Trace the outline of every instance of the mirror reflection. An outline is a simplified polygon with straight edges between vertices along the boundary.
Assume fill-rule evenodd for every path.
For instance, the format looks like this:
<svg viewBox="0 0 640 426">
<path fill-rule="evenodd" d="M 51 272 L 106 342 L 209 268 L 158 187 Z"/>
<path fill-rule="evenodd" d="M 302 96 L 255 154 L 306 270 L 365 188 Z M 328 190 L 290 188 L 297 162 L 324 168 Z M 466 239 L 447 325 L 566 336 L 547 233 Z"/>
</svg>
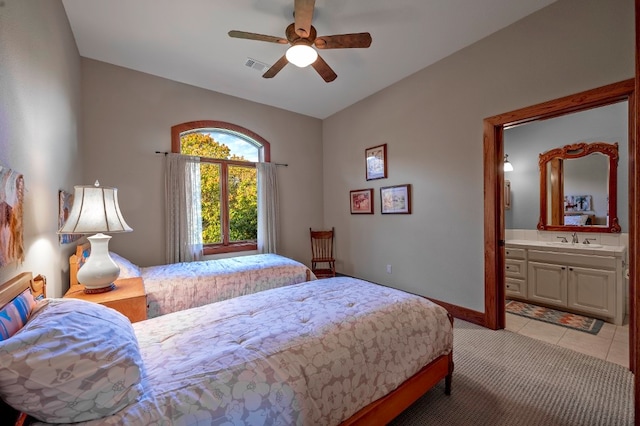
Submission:
<svg viewBox="0 0 640 426">
<path fill-rule="evenodd" d="M 616 213 L 618 143 L 595 142 L 594 143 L 578 143 L 547 151 L 539 155 L 540 181 L 540 218 L 537 229 L 546 230 L 578 230 L 582 232 L 621 232 Z"/>
</svg>

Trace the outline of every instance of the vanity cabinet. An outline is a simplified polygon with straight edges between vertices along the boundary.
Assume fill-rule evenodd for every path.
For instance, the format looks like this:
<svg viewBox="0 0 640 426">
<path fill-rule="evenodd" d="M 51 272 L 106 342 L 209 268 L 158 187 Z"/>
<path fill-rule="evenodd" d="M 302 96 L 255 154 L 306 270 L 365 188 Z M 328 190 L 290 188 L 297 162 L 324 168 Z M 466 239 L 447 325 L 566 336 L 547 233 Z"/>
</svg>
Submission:
<svg viewBox="0 0 640 426">
<path fill-rule="evenodd" d="M 512 248 L 506 248 L 505 253 L 506 257 L 505 262 L 505 279 L 506 289 L 505 293 L 508 298 L 527 298 L 527 276 L 526 253 L 526 249 Z"/>
<path fill-rule="evenodd" d="M 506 257 L 505 268 L 506 296 L 528 301 L 532 303 L 586 315 L 597 317 L 616 324 L 622 324 L 624 316 L 624 290 L 623 265 L 624 253 L 608 251 L 597 252 L 593 250 L 588 251 L 577 249 L 573 251 L 546 250 L 542 247 L 515 248 L 508 246 L 505 250 Z"/>
</svg>

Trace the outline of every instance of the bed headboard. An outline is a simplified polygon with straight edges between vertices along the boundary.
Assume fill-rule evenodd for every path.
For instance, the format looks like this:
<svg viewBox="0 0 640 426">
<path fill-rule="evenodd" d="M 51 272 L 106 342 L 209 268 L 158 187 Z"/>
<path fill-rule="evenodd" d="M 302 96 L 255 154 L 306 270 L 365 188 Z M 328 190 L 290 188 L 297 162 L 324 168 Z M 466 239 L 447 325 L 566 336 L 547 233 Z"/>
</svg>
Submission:
<svg viewBox="0 0 640 426">
<path fill-rule="evenodd" d="M 77 272 L 80 267 L 88 257 L 90 252 L 90 242 L 85 242 L 85 243 L 77 245 L 76 249 L 76 253 L 70 256 L 69 260 L 70 270 L 70 286 L 79 285 L 77 277 Z"/>
<path fill-rule="evenodd" d="M 39 275 L 34 278 L 31 272 L 24 272 L 0 285 L 0 307 L 2 307 L 28 288 L 31 288 L 32 294 L 37 298 L 41 296 L 46 298 L 46 279 L 43 275 Z M 16 426 L 21 426 L 32 423 L 30 418 L 23 413 L 18 412 L 1 400 L 0 401 L 0 415 L 5 421 L 10 418 L 10 423 Z"/>
<path fill-rule="evenodd" d="M 35 298 L 46 297 L 46 277 L 39 275 L 33 279 L 32 272 L 23 272 L 10 280 L 0 285 L 0 307 L 5 305 L 25 290 L 25 289 L 30 288 Z"/>
</svg>

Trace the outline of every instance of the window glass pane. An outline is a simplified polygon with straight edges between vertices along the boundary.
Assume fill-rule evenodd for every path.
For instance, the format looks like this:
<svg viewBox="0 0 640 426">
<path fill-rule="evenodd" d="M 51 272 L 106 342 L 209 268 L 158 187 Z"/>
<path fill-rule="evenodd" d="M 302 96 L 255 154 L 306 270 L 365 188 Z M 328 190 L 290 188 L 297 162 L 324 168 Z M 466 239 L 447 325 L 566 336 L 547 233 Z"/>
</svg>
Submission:
<svg viewBox="0 0 640 426">
<path fill-rule="evenodd" d="M 229 157 L 215 157 L 218 158 L 222 158 L 255 162 L 259 162 L 259 147 L 245 138 L 239 136 L 233 132 L 220 130 L 207 130 L 208 134 L 218 143 L 228 148 L 229 152 Z"/>
<path fill-rule="evenodd" d="M 210 134 L 198 131 L 194 132 L 181 134 L 180 140 L 181 144 L 181 154 L 204 157 L 226 159 L 230 158 L 231 153 L 228 147 L 217 142 Z"/>
<path fill-rule="evenodd" d="M 202 226 L 203 244 L 217 244 L 222 243 L 222 222 L 221 199 L 221 165 L 212 163 L 200 163 L 201 181 Z"/>
<path fill-rule="evenodd" d="M 260 161 L 260 148 L 248 140 L 231 133 L 206 129 L 181 134 L 181 153 L 190 155 L 213 158 L 255 162 Z"/>
<path fill-rule="evenodd" d="M 229 210 L 230 242 L 245 241 L 252 241 L 257 240 L 257 171 L 255 167 L 246 167 L 229 165 L 228 174 Z"/>
</svg>

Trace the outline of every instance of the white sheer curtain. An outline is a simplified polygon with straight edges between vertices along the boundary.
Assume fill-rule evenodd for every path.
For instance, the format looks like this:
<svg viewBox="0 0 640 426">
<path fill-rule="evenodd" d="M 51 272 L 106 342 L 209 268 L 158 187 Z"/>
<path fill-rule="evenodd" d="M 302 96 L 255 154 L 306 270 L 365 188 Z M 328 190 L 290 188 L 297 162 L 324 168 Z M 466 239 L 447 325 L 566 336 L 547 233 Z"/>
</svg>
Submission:
<svg viewBox="0 0 640 426">
<path fill-rule="evenodd" d="M 166 259 L 167 263 L 185 262 L 203 259 L 202 225 L 201 218 L 200 162 L 200 158 L 170 153 L 165 156 L 165 198 L 167 205 L 166 231 L 167 236 Z"/>
<path fill-rule="evenodd" d="M 278 208 L 278 198 L 276 164 L 272 163 L 257 163 L 258 207 L 258 226 L 257 247 L 259 253 L 276 253 L 277 240 Z"/>
</svg>

